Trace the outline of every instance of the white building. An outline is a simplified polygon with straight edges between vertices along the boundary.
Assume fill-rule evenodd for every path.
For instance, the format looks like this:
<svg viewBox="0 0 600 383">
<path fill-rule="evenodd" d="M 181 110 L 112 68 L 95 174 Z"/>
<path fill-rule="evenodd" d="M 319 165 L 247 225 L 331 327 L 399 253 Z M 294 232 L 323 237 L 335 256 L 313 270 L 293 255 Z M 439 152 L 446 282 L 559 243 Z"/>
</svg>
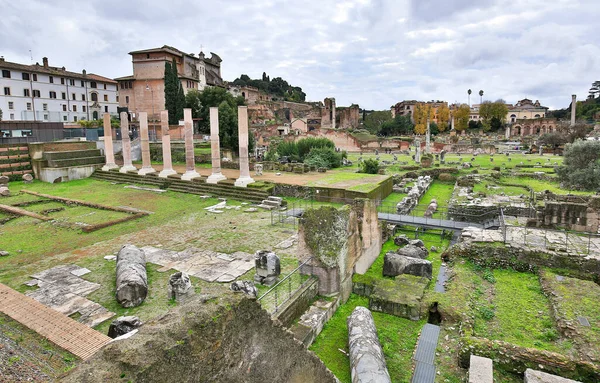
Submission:
<svg viewBox="0 0 600 383">
<path fill-rule="evenodd" d="M 2 120 L 29 121 L 39 121 L 72 123 L 81 120 L 93 120 L 102 118 L 103 113 L 117 114 L 118 98 L 117 81 L 94 74 L 78 73 L 66 71 L 64 67 L 60 68 L 48 66 L 48 58 L 43 57 L 43 64 L 28 65 L 9 62 L 0 56 L 0 108 L 3 112 Z"/>
</svg>

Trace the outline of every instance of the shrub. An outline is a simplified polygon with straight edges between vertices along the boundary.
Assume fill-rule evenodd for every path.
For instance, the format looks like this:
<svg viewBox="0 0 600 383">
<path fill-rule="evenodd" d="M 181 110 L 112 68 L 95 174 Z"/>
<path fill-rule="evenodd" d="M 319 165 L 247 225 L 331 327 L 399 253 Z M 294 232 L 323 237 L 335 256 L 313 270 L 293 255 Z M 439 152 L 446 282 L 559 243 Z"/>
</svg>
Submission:
<svg viewBox="0 0 600 383">
<path fill-rule="evenodd" d="M 372 174 L 378 174 L 379 168 L 379 161 L 378 161 L 374 159 L 365 159 L 361 164 L 361 173 Z"/>
<path fill-rule="evenodd" d="M 455 177 L 452 174 L 448 173 L 441 173 L 438 175 L 438 179 L 443 182 L 453 182 L 455 181 Z"/>
<path fill-rule="evenodd" d="M 304 163 L 310 165 L 310 166 L 325 167 L 329 169 L 334 168 L 340 167 L 342 162 L 342 154 L 335 152 L 334 148 L 326 147 L 313 147 L 304 159 Z"/>
<path fill-rule="evenodd" d="M 557 168 L 558 179 L 572 189 L 596 190 L 600 189 L 600 141 L 587 141 L 579 140 L 572 144 L 567 145 L 564 152 L 564 160 L 563 165 Z"/>
</svg>

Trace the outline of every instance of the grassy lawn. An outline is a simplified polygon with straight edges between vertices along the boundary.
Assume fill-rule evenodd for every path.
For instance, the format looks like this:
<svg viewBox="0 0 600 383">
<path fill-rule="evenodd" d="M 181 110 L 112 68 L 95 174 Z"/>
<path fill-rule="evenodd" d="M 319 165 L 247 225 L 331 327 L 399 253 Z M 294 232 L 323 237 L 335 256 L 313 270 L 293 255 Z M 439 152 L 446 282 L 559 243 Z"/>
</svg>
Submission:
<svg viewBox="0 0 600 383">
<path fill-rule="evenodd" d="M 445 208 L 447 207 L 452 196 L 454 188 L 454 183 L 448 183 L 434 180 L 430 187 L 420 200 L 420 204 L 424 205 L 428 205 L 432 199 L 436 199 L 438 204 L 438 209 Z M 440 213 L 434 213 L 434 218 L 437 217 L 435 216 Z"/>
<path fill-rule="evenodd" d="M 527 196 L 529 195 L 529 190 L 524 187 L 526 186 L 515 186 L 503 185 L 490 180 L 482 180 L 482 181 L 474 185 L 473 190 L 476 193 L 483 193 L 486 195 L 499 195 L 503 193 L 507 196 L 518 196 L 523 194 Z M 520 184 L 524 184 L 521 181 Z"/>
<path fill-rule="evenodd" d="M 562 282 L 556 279 L 557 273 L 546 271 L 541 276 L 550 289 L 547 293 L 551 296 L 551 299 L 556 310 L 556 315 L 563 320 L 567 321 L 576 328 L 578 335 L 573 341 L 581 354 L 589 355 L 594 357 L 596 361 L 600 360 L 600 350 L 597 345 L 600 344 L 600 307 L 597 305 L 600 300 L 600 286 L 594 282 L 571 278 L 565 276 Z M 583 326 L 579 323 L 578 316 L 586 317 L 591 325 L 589 327 Z"/>
<path fill-rule="evenodd" d="M 564 351 L 565 347 L 569 348 L 568 344 L 561 344 L 551 312 L 549 301 L 543 293 L 537 275 L 530 273 L 522 273 L 507 269 L 497 269 L 492 271 L 488 270 L 479 270 L 478 274 L 482 279 L 475 291 L 476 301 L 475 308 L 476 318 L 474 328 L 476 335 L 492 339 L 501 340 L 524 347 L 528 347 L 557 352 Z"/>
<path fill-rule="evenodd" d="M 519 184 L 525 184 L 530 187 L 536 192 L 542 192 L 548 190 L 556 194 L 563 194 L 586 195 L 591 195 L 595 192 L 578 191 L 566 189 L 561 188 L 558 182 L 549 181 L 543 180 L 539 180 L 530 178 L 510 177 L 503 177 L 499 180 L 504 183 Z"/>
<path fill-rule="evenodd" d="M 387 367 L 393 382 L 410 382 L 412 367 L 412 355 L 420 331 L 425 321 L 413 321 L 377 312 L 372 312 L 378 335 L 386 360 Z M 348 354 L 348 331 L 346 322 L 347 318 L 357 306 L 368 307 L 368 299 L 353 294 L 345 305 L 341 306 L 326 325 L 321 333 L 310 347 L 324 363 L 336 376 L 343 383 L 351 383 L 349 357 L 338 349 L 342 349 Z"/>
</svg>

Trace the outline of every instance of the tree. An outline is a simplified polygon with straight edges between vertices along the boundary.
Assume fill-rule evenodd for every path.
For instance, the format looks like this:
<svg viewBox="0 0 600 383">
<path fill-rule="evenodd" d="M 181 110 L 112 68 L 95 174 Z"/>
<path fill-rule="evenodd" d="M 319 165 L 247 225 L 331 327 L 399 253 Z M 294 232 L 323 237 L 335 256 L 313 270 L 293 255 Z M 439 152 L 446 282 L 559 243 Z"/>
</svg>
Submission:
<svg viewBox="0 0 600 383">
<path fill-rule="evenodd" d="M 467 129 L 469 120 L 470 112 L 470 107 L 465 104 L 461 104 L 453 113 L 454 118 L 455 122 L 455 129 L 458 131 L 463 131 Z"/>
<path fill-rule="evenodd" d="M 87 120 L 81 119 L 83 120 L 79 120 L 78 123 L 81 127 L 86 128 L 95 128 L 99 126 L 99 121 L 97 120 Z"/>
<path fill-rule="evenodd" d="M 2 121 L 2 118 L 3 114 L 2 109 L 0 109 L 0 121 Z"/>
<path fill-rule="evenodd" d="M 435 122 L 431 122 L 430 125 L 430 133 L 433 135 L 435 135 L 439 133 L 440 132 L 439 125 Z"/>
<path fill-rule="evenodd" d="M 221 146 L 235 151 L 239 150 L 238 135 L 237 106 L 244 105 L 244 97 L 233 97 L 227 90 L 217 87 L 208 87 L 201 92 L 193 93 L 185 98 L 186 107 L 191 108 L 193 116 L 200 119 L 199 124 L 199 131 L 202 133 L 210 133 L 210 126 L 209 107 L 219 107 L 219 134 Z M 250 148 L 252 148 L 254 142 L 252 134 L 249 134 Z M 193 114 L 196 109 L 196 115 Z"/>
<path fill-rule="evenodd" d="M 200 100 L 201 98 L 201 91 L 194 89 L 190 89 L 185 96 L 185 107 L 192 109 L 192 118 L 200 118 L 201 109 L 202 105 Z"/>
<path fill-rule="evenodd" d="M 435 116 L 435 112 L 431 105 L 426 103 L 417 103 L 415 107 L 414 113 L 413 117 L 415 122 L 414 131 L 417 134 L 425 134 L 427 130 L 427 122 L 428 118 L 431 122 Z"/>
<path fill-rule="evenodd" d="M 177 73 L 177 69 L 175 59 L 174 58 L 172 63 L 165 62 L 164 80 L 165 84 L 164 90 L 165 96 L 165 108 L 169 113 L 169 125 L 178 125 L 179 119 L 183 117 L 183 109 L 179 94 L 179 90 L 181 86 Z M 181 107 L 181 110 L 177 109 Z"/>
<path fill-rule="evenodd" d="M 470 108 L 470 95 L 472 94 L 472 90 L 470 89 L 469 88 L 467 92 L 468 94 L 468 104 Z"/>
<path fill-rule="evenodd" d="M 371 113 L 365 118 L 364 123 L 364 127 L 372 134 L 378 134 L 381 129 L 383 123 L 393 120 L 392 119 L 391 113 L 388 109 L 383 111 L 375 111 Z"/>
<path fill-rule="evenodd" d="M 502 127 L 505 122 L 507 113 L 508 113 L 508 108 L 505 103 L 501 100 L 497 100 L 496 102 L 492 102 L 488 101 L 481 103 L 479 110 L 479 114 L 482 119 L 483 126 L 485 131 L 492 130 L 497 130 Z M 495 119 L 494 125 L 492 128 L 492 120 Z"/>
<path fill-rule="evenodd" d="M 593 141 L 579 140 L 571 144 L 567 144 L 565 149 L 563 165 L 557 168 L 557 173 L 560 181 L 572 188 L 600 191 L 600 141 Z"/>
<path fill-rule="evenodd" d="M 479 91 L 480 99 L 480 105 L 482 102 L 482 97 L 484 93 L 484 91 L 482 90 Z"/>
<path fill-rule="evenodd" d="M 372 174 L 378 174 L 379 168 L 379 163 L 380 162 L 375 159 L 368 158 L 361 163 L 361 173 Z"/>
<path fill-rule="evenodd" d="M 447 130 L 449 121 L 450 119 L 450 112 L 448 106 L 444 104 L 442 104 L 439 108 L 438 106 L 437 112 L 438 128 L 440 132 L 443 132 Z"/>
<path fill-rule="evenodd" d="M 396 115 L 394 119 L 383 123 L 379 132 L 379 135 L 388 137 L 391 136 L 403 135 L 407 135 L 413 133 L 414 125 L 411 120 L 410 116 Z"/>
</svg>

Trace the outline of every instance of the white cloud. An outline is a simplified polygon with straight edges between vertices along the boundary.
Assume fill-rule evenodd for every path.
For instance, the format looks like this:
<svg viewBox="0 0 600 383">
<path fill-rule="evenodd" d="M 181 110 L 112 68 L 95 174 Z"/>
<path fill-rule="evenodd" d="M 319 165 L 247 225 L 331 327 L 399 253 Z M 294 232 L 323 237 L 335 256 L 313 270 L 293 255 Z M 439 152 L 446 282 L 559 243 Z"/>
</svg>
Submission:
<svg viewBox="0 0 600 383">
<path fill-rule="evenodd" d="M 335 96 L 339 105 L 359 104 L 370 109 L 383 109 L 403 99 L 438 99 L 466 102 L 466 89 L 483 89 L 488 99 L 505 98 L 509 103 L 525 97 L 539 100 L 549 107 L 563 107 L 569 104 L 571 94 L 575 93 L 584 98 L 591 82 L 600 78 L 600 36 L 595 32 L 600 5 L 596 0 L 531 0 L 524 2 L 509 0 L 452 0 L 349 0 L 332 4 L 314 0 L 291 2 L 283 0 L 225 0 L 218 3 L 172 0 L 166 3 L 155 0 L 93 0 L 75 3 L 71 0 L 30 0 L 19 2 L 4 2 L 0 22 L 0 53 L 9 61 L 29 63 L 30 48 L 36 62 L 47 55 L 51 65 L 64 66 L 73 71 L 88 70 L 111 78 L 131 74 L 131 51 L 170 44 L 186 52 L 216 52 L 223 58 L 222 73 L 225 80 L 232 80 L 243 73 L 255 78 L 266 72 L 272 78 L 280 76 L 292 84 L 302 87 L 312 101 Z"/>
</svg>

